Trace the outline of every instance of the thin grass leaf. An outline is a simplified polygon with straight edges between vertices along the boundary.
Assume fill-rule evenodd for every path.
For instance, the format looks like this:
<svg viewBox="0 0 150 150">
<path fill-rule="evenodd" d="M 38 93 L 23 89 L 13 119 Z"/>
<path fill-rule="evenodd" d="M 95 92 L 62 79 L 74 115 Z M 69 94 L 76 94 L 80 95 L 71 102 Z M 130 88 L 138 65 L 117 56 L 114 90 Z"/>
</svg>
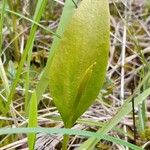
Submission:
<svg viewBox="0 0 150 150">
<path fill-rule="evenodd" d="M 93 102 L 96 98 L 103 84 L 105 77 L 107 63 L 108 59 L 109 45 L 109 12 L 108 1 L 90 0 L 83 0 L 79 5 L 74 14 L 63 35 L 59 45 L 53 57 L 51 65 L 49 69 L 50 75 L 49 73 L 50 81 L 49 80 L 50 87 L 50 91 L 53 98 L 55 104 L 61 115 L 65 125 L 65 127 L 71 127 L 75 122 L 87 109 Z M 85 72 L 91 67 L 88 73 Z M 86 78 L 90 76 L 89 80 Z"/>
<path fill-rule="evenodd" d="M 18 35 L 17 30 L 17 25 L 18 19 L 17 21 L 18 17 L 17 19 L 16 15 L 11 14 L 11 18 L 12 22 L 11 20 L 12 26 L 12 30 L 10 30 L 11 32 L 10 36 L 12 40 L 15 36 L 16 37 L 17 37 L 17 33 Z M 20 60 L 20 55 L 21 57 L 20 53 L 19 44 L 19 39 L 18 38 L 15 38 L 13 45 L 14 47 L 14 58 L 18 63 Z M 17 11 L 17 6 L 16 6 L 14 1 L 10 0 L 7 0 L 8 5 L 10 10 L 15 11 Z"/>
<path fill-rule="evenodd" d="M 108 141 L 110 141 L 114 143 L 119 144 L 126 146 L 127 146 L 132 149 L 135 150 L 143 150 L 143 149 L 137 146 L 123 140 L 107 135 L 100 134 L 102 135 L 93 132 L 80 130 L 71 129 L 59 128 L 1 128 L 0 131 L 0 135 L 8 134 L 12 134 L 27 133 L 25 134 L 30 133 L 45 133 L 53 135 L 55 134 L 64 135 L 64 134 L 71 135 L 75 135 L 87 137 L 94 137 L 98 139 L 104 139 Z"/>
<path fill-rule="evenodd" d="M 0 76 L 2 80 L 5 91 L 7 97 L 9 95 L 10 91 L 8 78 L 7 78 L 3 64 L 1 58 L 0 59 Z"/>
<path fill-rule="evenodd" d="M 4 66 L 0 57 L 0 76 L 2 80 L 5 91 L 6 96 L 8 96 L 10 92 L 8 79 L 5 72 Z M 2 53 L 2 49 L 3 37 L 3 28 L 4 16 L 5 12 L 6 0 L 3 0 L 2 3 L 2 7 L 0 17 L 1 15 L 0 20 L 0 54 Z M 0 110 L 4 111 L 4 101 L 1 99 L 3 102 L 0 102 L 1 103 L 0 106 L 1 104 L 0 108 L 1 108 Z"/>
<path fill-rule="evenodd" d="M 45 27 L 39 23 L 34 20 L 31 19 L 23 15 L 16 12 L 10 10 L 6 8 L 5 7 L 5 11 L 9 13 L 17 16 L 21 18 L 19 19 L 24 19 L 32 23 L 33 24 L 37 25 L 37 26 L 46 31 L 58 37 L 59 39 L 60 37 L 60 36 L 54 32 L 52 30 Z M 14 38 L 15 39 L 17 39 L 15 38 L 19 36 L 18 35 Z M 0 8 L 1 10 L 3 9 L 1 8 Z"/>
<path fill-rule="evenodd" d="M 26 44 L 25 49 L 23 54 L 18 68 L 17 71 L 13 84 L 12 84 L 10 93 L 8 97 L 7 108 L 6 107 L 6 112 L 8 112 L 10 104 L 11 104 L 12 98 L 15 92 L 16 87 L 19 80 L 19 78 L 21 74 L 24 63 L 26 59 L 26 57 L 28 53 L 28 52 L 32 50 L 33 44 L 35 37 L 36 31 L 38 26 L 35 24 L 33 24 L 31 28 L 30 34 Z M 46 8 L 47 0 L 38 0 L 37 7 L 34 17 L 34 20 L 37 22 L 39 22 L 42 15 L 44 11 L 45 6 Z"/>
<path fill-rule="evenodd" d="M 123 105 L 119 110 L 115 116 L 103 126 L 101 126 L 103 127 L 96 132 L 100 135 L 103 134 L 106 134 L 108 132 L 116 125 L 128 114 L 132 111 L 132 103 L 131 101 L 132 97 L 130 97 Z M 99 140 L 96 140 L 98 139 L 90 137 L 92 138 L 90 138 L 81 145 L 78 149 L 79 150 L 92 150 L 95 145 L 96 145 Z M 147 89 L 142 93 L 134 99 L 135 103 L 135 107 L 136 107 L 144 101 L 150 94 L 150 88 Z M 141 83 L 138 87 L 136 91 L 139 90 L 143 83 L 143 82 L 147 81 L 147 79 L 150 75 L 150 74 L 147 74 Z"/>
<path fill-rule="evenodd" d="M 6 0 L 3 0 L 2 3 L 2 8 L 0 14 L 0 55 L 2 52 L 2 48 L 3 38 L 2 35 L 3 37 L 3 33 L 2 29 L 3 31 L 3 26 L 4 18 L 5 10 Z"/>
<path fill-rule="evenodd" d="M 29 106 L 29 120 L 28 127 L 37 127 L 38 123 L 37 122 L 37 103 L 36 94 L 35 91 L 32 95 L 31 100 Z M 31 133 L 29 134 L 28 135 L 28 142 L 29 150 L 34 150 L 34 147 L 36 138 L 36 134 L 35 133 Z"/>
<path fill-rule="evenodd" d="M 54 36 L 54 40 L 52 44 L 49 56 L 47 62 L 46 66 L 42 75 L 37 85 L 36 91 L 37 97 L 38 102 L 39 102 L 41 97 L 48 85 L 48 82 L 47 82 L 49 79 L 50 70 L 49 69 L 51 65 L 51 63 L 55 53 L 56 53 L 57 47 L 59 45 L 60 39 L 61 38 L 55 37 Z M 57 29 L 56 34 L 60 36 L 61 37 L 63 34 L 65 30 L 68 23 L 69 23 L 72 16 L 74 12 L 75 7 L 72 1 L 70 0 L 66 0 L 65 3 L 65 4 L 62 15 L 61 16 L 59 25 Z M 76 2 L 77 2 L 77 0 L 73 0 Z"/>
<path fill-rule="evenodd" d="M 139 116 L 138 126 L 137 127 L 140 134 L 143 134 L 146 128 L 147 128 L 147 124 L 146 126 L 148 118 L 147 115 L 147 100 L 146 98 L 144 102 L 143 100 L 143 103 L 138 106 L 138 118 Z M 141 79 L 144 78 L 145 74 L 146 76 L 147 69 L 145 68 L 143 68 L 140 73 L 140 77 Z M 148 81 L 144 83 L 142 89 L 143 91 L 149 87 L 149 79 L 146 80 Z M 139 91 L 140 93 L 140 90 Z"/>
<path fill-rule="evenodd" d="M 0 108 L 1 112 L 5 112 L 5 103 L 3 99 L 3 98 L 0 97 Z M 0 126 L 1 128 L 1 123 Z"/>
<path fill-rule="evenodd" d="M 30 64 L 32 56 L 32 50 L 31 50 L 29 51 L 28 52 L 27 63 L 27 67 L 26 71 L 27 69 L 25 80 L 25 90 L 26 88 L 25 95 L 25 110 L 27 113 L 27 108 L 28 104 L 29 96 L 28 92 L 30 84 Z M 41 7 L 41 3 L 38 2 L 37 5 L 34 16 L 35 19 L 33 20 L 39 20 L 42 15 L 44 11 L 45 7 L 47 3 L 47 1 L 45 1 L 45 3 L 44 7 Z M 39 10 L 41 12 L 39 15 Z M 38 18 L 39 16 L 39 19 Z"/>
</svg>

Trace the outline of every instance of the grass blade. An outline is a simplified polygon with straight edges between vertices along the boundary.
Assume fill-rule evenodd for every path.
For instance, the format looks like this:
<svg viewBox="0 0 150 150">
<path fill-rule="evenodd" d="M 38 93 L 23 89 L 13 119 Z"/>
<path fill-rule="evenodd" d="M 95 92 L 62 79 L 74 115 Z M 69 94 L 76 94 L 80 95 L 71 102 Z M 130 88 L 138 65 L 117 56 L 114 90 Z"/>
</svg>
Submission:
<svg viewBox="0 0 150 150">
<path fill-rule="evenodd" d="M 21 61 L 20 60 L 20 54 L 19 43 L 19 39 L 17 38 L 15 38 L 13 45 L 14 45 L 14 57 L 17 62 Z M 18 32 L 17 34 L 17 17 L 13 14 L 11 14 L 12 25 L 13 29 L 12 27 L 13 30 L 11 34 L 10 35 L 12 39 L 17 36 Z M 10 10 L 15 11 L 17 11 L 17 6 L 16 6 L 14 1 L 10 0 L 7 0 Z"/>
<path fill-rule="evenodd" d="M 2 8 L 0 14 L 1 12 L 0 23 L 0 55 L 2 52 L 2 48 L 3 36 L 2 38 L 3 34 L 3 30 L 2 32 L 3 27 L 4 17 L 5 12 L 6 0 L 3 0 L 2 3 Z"/>
<path fill-rule="evenodd" d="M 93 132 L 80 130 L 71 129 L 59 128 L 1 128 L 0 131 L 0 135 L 8 134 L 12 134 L 27 133 L 25 134 L 32 133 L 45 133 L 53 135 L 55 134 L 64 135 L 64 134 L 71 135 L 75 135 L 87 137 L 94 137 L 98 139 L 103 139 L 113 142 L 117 144 L 121 144 L 125 146 L 127 146 L 132 149 L 135 150 L 143 150 L 143 149 L 137 146 L 120 139 L 107 135 L 99 134 Z"/>
<path fill-rule="evenodd" d="M 103 126 L 101 126 L 103 127 L 96 132 L 100 135 L 101 134 L 106 134 L 108 132 L 116 125 L 128 114 L 132 111 L 132 105 L 131 98 L 132 100 L 131 96 L 123 105 L 119 110 L 115 116 Z M 94 146 L 95 146 L 98 141 L 98 140 L 94 138 L 90 138 L 82 144 L 79 148 L 78 150 L 92 150 Z M 134 99 L 135 103 L 135 107 L 136 107 L 144 101 L 150 94 L 150 88 L 147 89 L 142 93 Z M 143 82 L 148 80 L 147 79 L 150 75 L 150 74 L 147 74 L 143 80 Z M 139 89 L 142 85 L 143 84 L 140 84 L 137 89 Z"/>
<path fill-rule="evenodd" d="M 30 84 L 30 63 L 32 55 L 32 50 L 31 48 L 28 52 L 27 63 L 26 73 L 25 80 L 25 90 L 26 88 L 25 95 L 25 110 L 27 113 L 27 111 L 29 96 L 28 92 Z M 45 9 L 46 3 L 47 5 L 47 0 L 45 1 L 43 6 L 41 6 L 41 2 L 43 5 L 43 2 L 39 1 L 38 1 L 34 16 L 34 20 L 40 20 L 41 17 Z M 32 48 L 33 46 L 33 41 L 32 43 Z"/>
<path fill-rule="evenodd" d="M 10 92 L 8 79 L 6 75 L 5 71 L 1 58 L 0 59 L 0 76 L 2 80 L 5 91 L 6 96 L 8 96 Z M 1 15 L 0 20 L 0 55 L 2 54 L 2 50 L 3 36 L 3 30 L 4 16 L 5 12 L 6 0 L 3 0 L 2 3 Z M 1 98 L 0 102 L 1 100 L 0 104 L 1 102 L 0 107 L 0 111 L 1 109 L 3 113 L 4 109 L 4 102 Z"/>
<path fill-rule="evenodd" d="M 45 69 L 38 83 L 36 90 L 37 97 L 38 103 L 41 97 L 48 85 L 48 82 L 47 82 L 49 79 L 50 70 L 49 70 L 54 54 L 56 53 L 56 49 L 59 44 L 60 40 L 60 38 L 56 37 L 54 37 L 54 40 L 52 44 L 50 53 L 48 59 Z M 65 4 L 62 15 L 61 16 L 60 22 L 58 28 L 56 32 L 57 35 L 60 35 L 60 37 L 62 36 L 64 32 L 66 27 L 70 20 L 74 12 L 75 7 L 74 3 L 70 0 L 66 0 L 65 3 Z M 77 2 L 77 0 L 74 1 Z"/>
<path fill-rule="evenodd" d="M 16 87 L 19 80 L 19 78 L 21 74 L 24 63 L 26 59 L 26 57 L 28 53 L 28 52 L 32 50 L 33 44 L 35 37 L 36 31 L 38 26 L 35 24 L 33 24 L 31 28 L 30 34 L 26 44 L 25 49 L 23 54 L 18 68 L 17 71 L 14 81 L 11 87 L 11 91 L 8 97 L 7 108 L 6 107 L 6 112 L 8 112 L 10 104 L 11 104 L 12 98 L 15 92 Z M 39 22 L 42 15 L 47 2 L 47 0 L 38 0 L 37 9 L 34 16 L 34 20 L 37 22 Z"/>
<path fill-rule="evenodd" d="M 38 123 L 37 122 L 37 103 L 36 94 L 35 91 L 32 95 L 31 100 L 29 106 L 29 120 L 28 127 L 37 127 Z M 36 134 L 35 133 L 31 133 L 29 134 L 28 135 L 28 142 L 29 150 L 34 150 L 35 141 L 36 137 Z"/>
<path fill-rule="evenodd" d="M 51 30 L 45 27 L 39 23 L 34 20 L 31 19 L 23 15 L 13 11 L 6 8 L 5 7 L 5 11 L 9 13 L 17 16 L 21 18 L 19 19 L 25 19 L 27 21 L 31 22 L 31 23 L 36 25 L 42 29 L 58 37 L 59 39 L 60 37 L 60 36 Z M 14 37 L 15 40 L 17 36 L 18 38 L 18 34 L 16 37 Z M 1 10 L 3 9 L 1 8 L 0 8 Z"/>
</svg>

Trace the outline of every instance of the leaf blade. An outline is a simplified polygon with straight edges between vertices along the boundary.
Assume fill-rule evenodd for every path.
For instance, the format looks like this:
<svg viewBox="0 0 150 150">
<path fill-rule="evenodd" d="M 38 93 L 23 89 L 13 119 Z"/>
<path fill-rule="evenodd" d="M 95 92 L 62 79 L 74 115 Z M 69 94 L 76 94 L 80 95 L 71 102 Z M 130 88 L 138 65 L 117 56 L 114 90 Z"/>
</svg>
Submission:
<svg viewBox="0 0 150 150">
<path fill-rule="evenodd" d="M 61 134 L 65 135 L 63 134 L 75 135 L 89 137 L 94 137 L 98 139 L 101 138 L 102 140 L 102 138 L 106 140 L 110 141 L 114 143 L 123 145 L 128 146 L 128 147 L 133 149 L 133 150 L 137 149 L 135 150 L 143 150 L 143 149 L 135 145 L 120 139 L 107 135 L 99 135 L 96 133 L 88 131 L 79 130 L 73 129 L 57 128 L 45 128 L 39 127 L 41 128 L 1 128 L 0 131 L 0 135 L 9 134 L 27 133 L 42 133 L 53 134 L 51 135 L 56 134 L 58 134 L 63 135 Z"/>
<path fill-rule="evenodd" d="M 103 84 L 105 77 L 107 62 L 108 58 L 109 42 L 109 14 L 108 1 L 103 2 L 98 0 L 83 0 L 78 7 L 75 12 L 66 30 L 63 35 L 59 45 L 54 55 L 50 70 L 51 74 L 50 75 L 50 88 L 51 92 L 54 102 L 60 113 L 65 124 L 70 124 L 71 120 L 68 123 L 68 118 L 74 108 L 75 99 L 78 92 L 78 88 L 81 80 L 84 75 L 85 71 L 95 62 L 97 62 L 93 70 L 90 80 L 88 84 L 83 92 L 77 108 L 72 116 L 73 116 L 72 125 L 78 117 L 90 106 L 95 99 L 99 92 Z"/>
<path fill-rule="evenodd" d="M 32 95 L 29 107 L 29 120 L 28 127 L 37 127 L 38 123 L 37 122 L 37 100 L 35 91 Z M 31 133 L 29 134 L 28 135 L 28 142 L 29 150 L 34 150 L 34 146 L 36 137 L 36 134 L 35 133 Z"/>
<path fill-rule="evenodd" d="M 49 69 L 51 65 L 51 62 L 55 53 L 56 49 L 59 44 L 60 40 L 61 39 L 57 37 L 54 37 L 54 40 L 51 47 L 51 51 L 49 57 L 48 56 L 48 61 L 45 68 L 43 73 L 38 83 L 36 90 L 37 97 L 37 101 L 39 102 L 41 97 L 48 85 L 47 79 L 48 81 L 49 79 L 49 77 L 48 77 L 50 73 L 50 70 Z M 70 21 L 71 16 L 73 15 L 75 6 L 74 5 L 72 1 L 68 0 L 66 0 L 65 3 L 65 4 L 62 15 L 60 21 L 59 25 L 57 29 L 56 34 L 60 36 L 61 37 L 63 34 L 66 28 L 66 26 Z M 77 0 L 75 0 L 73 1 L 77 2 Z"/>
</svg>

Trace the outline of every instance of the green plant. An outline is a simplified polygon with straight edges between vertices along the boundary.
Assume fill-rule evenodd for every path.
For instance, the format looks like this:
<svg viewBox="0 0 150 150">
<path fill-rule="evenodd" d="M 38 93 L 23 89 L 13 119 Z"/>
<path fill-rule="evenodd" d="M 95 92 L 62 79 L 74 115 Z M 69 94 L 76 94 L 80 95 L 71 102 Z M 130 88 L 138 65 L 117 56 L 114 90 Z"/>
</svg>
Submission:
<svg viewBox="0 0 150 150">
<path fill-rule="evenodd" d="M 148 78 L 150 77 L 150 73 L 147 73 L 147 74 L 143 79 L 136 89 L 135 90 L 133 94 L 127 99 L 123 105 L 118 111 L 116 115 L 98 130 L 97 133 L 102 134 L 106 134 L 116 125 L 120 122 L 123 118 L 124 117 L 132 111 L 132 99 L 134 98 L 135 106 L 136 107 L 140 104 L 148 97 L 150 92 L 150 88 L 146 89 L 145 91 L 135 98 L 133 97 L 136 96 L 135 95 L 143 85 L 144 84 L 146 83 Z M 79 150 L 92 150 L 94 146 L 98 143 L 99 140 L 95 138 L 91 137 L 89 139 L 82 144 L 79 148 Z"/>
<path fill-rule="evenodd" d="M 84 150 L 103 149 L 103 146 L 121 147 L 125 147 L 134 150 L 147 149 L 149 145 L 150 134 L 150 130 L 148 126 L 149 117 L 148 112 L 149 95 L 150 91 L 149 84 L 149 49 L 148 40 L 150 35 L 148 26 L 149 24 L 148 17 L 149 1 L 145 0 L 145 5 L 139 9 L 145 8 L 141 15 L 134 11 L 139 3 L 135 2 L 109 1 L 111 16 L 111 39 L 110 64 L 108 67 L 108 78 L 99 95 L 97 96 L 105 78 L 105 73 L 108 50 L 109 46 L 104 47 L 100 46 L 100 50 L 96 45 L 105 45 L 108 41 L 104 38 L 105 28 L 100 25 L 105 23 L 107 14 L 104 5 L 109 2 L 100 0 L 64 0 L 65 2 L 57 0 L 29 0 L 22 1 L 18 0 L 13 1 L 7 0 L 1 0 L 0 5 L 0 75 L 1 79 L 0 83 L 0 146 L 3 149 L 12 149 L 21 147 L 14 143 L 21 141 L 26 138 L 23 134 L 27 134 L 29 150 L 33 150 L 37 133 L 44 133 L 57 136 L 61 135 L 64 136 L 63 145 L 63 149 L 67 149 L 70 135 L 77 135 L 77 140 L 72 140 L 68 147 L 72 147 L 72 143 L 79 144 L 78 150 Z M 41 53 L 42 50 L 46 56 L 43 64 L 38 68 L 33 64 L 33 56 Z M 96 98 L 97 102 L 85 115 L 82 119 L 78 119 L 87 109 Z M 80 128 L 86 126 L 89 131 L 69 129 L 75 124 Z M 93 112 L 95 116 L 100 111 L 104 111 L 108 118 L 99 116 L 93 119 Z M 135 107 L 139 107 L 137 112 L 133 113 L 132 109 L 132 102 L 135 101 Z M 53 115 L 57 110 L 53 104 L 53 101 L 58 108 L 61 115 Z M 60 123 L 64 122 L 65 128 L 54 128 Z M 48 147 L 59 147 L 60 143 L 53 145 L 48 145 Z M 132 126 L 132 118 L 136 118 L 135 125 Z M 37 141 L 36 147 L 45 145 Z M 48 84 L 50 89 L 50 98 L 47 91 Z M 54 31 L 59 19 L 60 20 L 56 31 Z M 100 59 L 105 65 L 101 67 Z M 99 52 L 102 54 L 103 59 L 100 58 Z M 134 139 L 134 144 L 128 143 Z M 102 9 L 98 9 L 100 2 Z M 43 138 L 40 134 L 37 139 Z M 109 38 L 109 30 L 107 30 L 107 35 Z M 126 125 L 128 129 L 121 128 Z M 42 59 L 36 60 L 35 62 L 42 61 Z M 84 143 L 80 143 L 87 138 L 88 138 Z M 106 121 L 110 116 L 112 119 Z M 60 14 L 63 7 L 63 12 L 60 16 Z M 119 138 L 114 137 L 115 133 Z M 38 128 L 38 118 L 40 128 Z M 129 80 L 132 84 L 128 85 Z M 46 62 L 46 66 L 43 70 L 43 68 Z M 135 140 L 137 136 L 139 140 Z M 17 62 L 15 60 L 22 60 Z M 119 102 L 124 99 L 125 101 Z M 136 116 L 131 115 L 132 113 Z"/>
<path fill-rule="evenodd" d="M 37 24 L 33 24 L 31 28 L 30 34 L 26 44 L 25 49 L 19 64 L 15 77 L 14 81 L 11 87 L 10 93 L 8 97 L 7 102 L 8 103 L 4 104 L 6 111 L 5 109 L 5 113 L 9 111 L 10 105 L 12 101 L 12 98 L 15 92 L 16 87 L 19 80 L 19 78 L 21 74 L 22 69 L 28 53 L 30 58 L 30 54 L 33 47 L 33 44 L 35 37 L 37 29 Z M 47 2 L 47 0 L 41 1 L 43 0 L 38 0 L 37 7 L 36 5 L 36 10 L 34 16 L 34 22 L 39 22 L 42 15 Z M 28 102 L 25 102 L 25 105 L 27 105 L 26 103 Z M 25 83 L 28 84 L 28 83 L 29 82 Z M 28 85 L 25 86 L 28 87 Z M 27 95 L 26 97 L 28 97 Z"/>
<path fill-rule="evenodd" d="M 0 135 L 9 134 L 17 134 L 22 133 L 31 134 L 35 133 L 33 134 L 40 133 L 47 133 L 52 135 L 55 134 L 59 135 L 58 134 L 62 135 L 63 134 L 76 135 L 88 137 L 93 137 L 99 139 L 103 138 L 104 139 L 108 141 L 126 146 L 127 146 L 132 149 L 135 150 L 141 150 L 143 149 L 135 145 L 125 141 L 118 138 L 113 137 L 108 135 L 98 134 L 93 132 L 87 131 L 78 130 L 72 129 L 56 128 L 43 128 L 39 127 L 41 128 L 12 128 L 14 129 L 10 128 L 6 128 L 8 129 L 4 128 L 0 129 Z"/>
<path fill-rule="evenodd" d="M 61 115 L 65 128 L 71 128 L 76 121 L 87 109 L 93 102 L 96 98 L 104 82 L 108 58 L 109 44 L 109 10 L 108 1 L 104 1 L 94 0 L 96 1 L 88 0 L 83 0 L 75 11 L 64 33 L 61 38 L 60 42 L 52 59 L 50 67 L 49 81 L 50 91 L 54 102 Z M 64 136 L 63 150 L 67 148 L 68 136 Z"/>
<path fill-rule="evenodd" d="M 12 38 L 16 37 L 14 41 L 14 46 L 13 44 L 14 48 L 14 58 L 18 63 L 20 60 L 20 58 L 21 54 L 20 56 L 19 44 L 19 40 L 17 36 L 18 35 L 17 30 L 17 17 L 13 14 L 11 14 L 12 22 L 13 29 L 11 35 Z M 11 10 L 16 12 L 17 10 L 17 6 L 18 8 L 17 2 L 11 0 L 7 0 L 8 2 L 8 3 L 10 10 Z"/>
<path fill-rule="evenodd" d="M 37 116 L 38 118 L 37 113 L 37 102 L 36 95 L 35 91 L 32 95 L 31 100 L 29 104 L 29 120 L 28 127 L 37 127 L 38 123 L 37 122 Z M 32 133 L 31 133 L 29 134 L 28 135 L 28 142 L 29 150 L 34 150 L 35 141 L 36 137 L 36 134 Z"/>
<path fill-rule="evenodd" d="M 53 42 L 51 46 L 50 52 L 47 62 L 46 66 L 40 79 L 37 85 L 36 89 L 37 101 L 39 102 L 42 96 L 42 95 L 47 87 L 48 85 L 47 79 L 48 81 L 49 79 L 50 69 L 48 68 L 50 68 L 53 57 L 55 54 L 57 50 L 57 46 L 59 45 L 61 38 L 61 37 L 63 34 L 66 28 L 66 27 L 70 21 L 71 18 L 74 12 L 75 7 L 73 3 L 71 2 L 73 1 L 67 0 L 65 2 L 65 4 L 63 10 L 63 12 L 60 19 L 60 22 L 57 29 L 56 34 L 57 35 L 59 35 L 59 38 L 58 36 L 54 36 L 54 38 Z M 77 0 L 74 0 L 74 2 L 77 2 Z"/>
</svg>

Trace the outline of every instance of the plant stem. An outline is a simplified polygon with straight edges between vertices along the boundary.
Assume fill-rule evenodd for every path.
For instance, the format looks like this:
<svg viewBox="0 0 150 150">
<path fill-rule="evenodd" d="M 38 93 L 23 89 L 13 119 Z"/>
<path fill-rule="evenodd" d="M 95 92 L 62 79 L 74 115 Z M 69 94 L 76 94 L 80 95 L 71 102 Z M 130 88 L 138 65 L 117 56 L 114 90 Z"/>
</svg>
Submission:
<svg viewBox="0 0 150 150">
<path fill-rule="evenodd" d="M 67 150 L 67 146 L 69 141 L 69 135 L 64 135 L 63 137 L 62 150 Z"/>
<path fill-rule="evenodd" d="M 67 150 L 67 148 L 69 141 L 69 135 L 65 134 L 64 133 L 63 137 L 62 150 Z M 68 129 L 72 128 L 73 124 L 72 123 L 72 117 L 71 120 L 68 120 L 68 123 L 67 123 L 63 126 Z"/>
<path fill-rule="evenodd" d="M 134 99 L 132 99 L 132 111 L 133 115 L 132 113 L 133 120 L 133 124 L 134 136 L 134 144 L 136 144 L 136 125 L 135 121 L 136 123 L 135 118 L 135 106 Z"/>
<path fill-rule="evenodd" d="M 14 57 L 17 62 L 21 61 L 20 60 L 20 56 L 19 45 L 19 39 L 17 38 L 14 40 Z M 17 19 L 15 15 L 13 14 L 11 14 L 13 27 L 13 34 L 11 35 L 12 37 L 12 39 L 16 37 L 17 37 L 18 34 L 17 31 Z M 14 2 L 10 0 L 8 0 L 8 3 L 10 10 L 16 12 L 16 10 L 17 8 L 16 9 L 17 5 L 15 4 L 14 3 Z"/>
</svg>

